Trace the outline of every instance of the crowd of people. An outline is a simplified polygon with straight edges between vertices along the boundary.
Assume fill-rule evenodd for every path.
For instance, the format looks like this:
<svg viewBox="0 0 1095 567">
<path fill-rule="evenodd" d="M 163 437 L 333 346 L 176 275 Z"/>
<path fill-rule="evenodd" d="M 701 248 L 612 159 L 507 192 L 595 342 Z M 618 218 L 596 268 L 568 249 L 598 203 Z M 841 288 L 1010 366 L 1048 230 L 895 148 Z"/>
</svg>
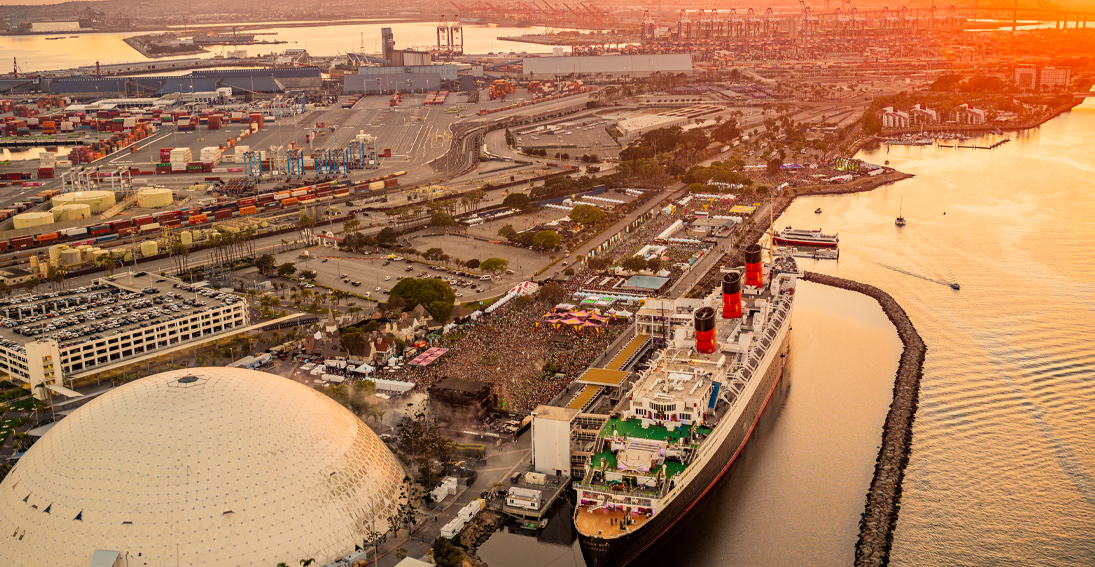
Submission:
<svg viewBox="0 0 1095 567">
<path fill-rule="evenodd" d="M 435 346 L 450 350 L 429 366 L 407 366 L 388 377 L 393 379 L 413 382 L 425 389 L 445 378 L 455 378 L 488 382 L 504 407 L 521 411 L 530 410 L 555 398 L 605 350 L 623 329 L 623 325 L 575 330 L 568 327 L 559 329 L 537 324 L 545 312 L 555 306 L 540 302 L 514 301 L 460 331 L 445 335 Z"/>
</svg>

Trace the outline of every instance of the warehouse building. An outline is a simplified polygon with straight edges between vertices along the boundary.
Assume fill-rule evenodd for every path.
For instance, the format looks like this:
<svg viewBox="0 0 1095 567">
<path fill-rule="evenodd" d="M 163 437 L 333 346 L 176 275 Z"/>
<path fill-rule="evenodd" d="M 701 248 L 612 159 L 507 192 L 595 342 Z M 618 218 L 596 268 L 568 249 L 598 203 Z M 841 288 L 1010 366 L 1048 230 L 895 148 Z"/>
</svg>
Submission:
<svg viewBox="0 0 1095 567">
<path fill-rule="evenodd" d="M 639 55 L 566 56 L 556 57 L 531 57 L 523 59 L 523 75 L 530 79 L 548 79 L 568 76 L 609 78 L 626 76 L 631 77 L 642 77 L 662 73 L 693 73 L 691 54 L 644 54 Z"/>
<path fill-rule="evenodd" d="M 683 126 L 688 124 L 688 118 L 683 116 L 669 116 L 658 114 L 652 115 L 644 115 L 622 120 L 617 124 L 617 128 L 620 132 L 626 141 L 631 141 L 649 131 L 661 128 L 667 128 L 675 126 Z"/>
</svg>

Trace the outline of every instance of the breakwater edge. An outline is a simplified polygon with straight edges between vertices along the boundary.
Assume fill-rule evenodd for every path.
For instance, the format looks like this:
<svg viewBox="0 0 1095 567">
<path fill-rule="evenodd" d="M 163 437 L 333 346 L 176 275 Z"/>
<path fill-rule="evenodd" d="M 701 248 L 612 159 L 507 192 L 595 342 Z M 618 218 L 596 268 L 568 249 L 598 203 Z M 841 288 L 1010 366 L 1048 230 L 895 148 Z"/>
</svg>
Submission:
<svg viewBox="0 0 1095 567">
<path fill-rule="evenodd" d="M 803 277 L 807 281 L 857 292 L 871 297 L 877 301 L 897 331 L 903 347 L 893 389 L 893 397 L 883 426 L 882 441 L 876 460 L 873 478 L 866 497 L 865 508 L 860 520 L 860 531 L 855 552 L 855 566 L 860 567 L 874 567 L 887 565 L 899 513 L 902 484 L 912 445 L 912 430 L 918 403 L 920 385 L 927 348 L 904 309 L 886 292 L 874 286 L 836 277 L 807 271 Z"/>
</svg>

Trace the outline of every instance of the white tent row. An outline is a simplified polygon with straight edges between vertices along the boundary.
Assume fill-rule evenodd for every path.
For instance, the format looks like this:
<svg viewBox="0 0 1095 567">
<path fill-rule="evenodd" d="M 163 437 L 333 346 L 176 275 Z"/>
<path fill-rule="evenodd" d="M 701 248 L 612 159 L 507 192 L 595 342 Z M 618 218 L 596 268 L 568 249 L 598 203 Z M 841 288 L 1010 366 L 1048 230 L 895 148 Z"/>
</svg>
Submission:
<svg viewBox="0 0 1095 567">
<path fill-rule="evenodd" d="M 321 377 L 321 379 L 327 382 L 340 383 L 344 382 L 345 378 L 339 375 L 323 374 Z"/>
</svg>

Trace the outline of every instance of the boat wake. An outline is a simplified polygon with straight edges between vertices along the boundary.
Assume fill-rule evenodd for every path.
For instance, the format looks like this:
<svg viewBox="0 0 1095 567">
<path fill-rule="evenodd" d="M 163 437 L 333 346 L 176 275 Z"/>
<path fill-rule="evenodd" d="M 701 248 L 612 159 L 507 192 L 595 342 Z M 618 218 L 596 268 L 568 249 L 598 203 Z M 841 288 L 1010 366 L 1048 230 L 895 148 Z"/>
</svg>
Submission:
<svg viewBox="0 0 1095 567">
<path fill-rule="evenodd" d="M 872 260 L 872 262 L 880 266 L 902 274 L 921 279 L 929 282 L 953 288 L 957 285 L 957 282 L 952 281 L 948 281 L 944 279 L 937 279 L 913 272 L 897 267 L 877 262 Z"/>
</svg>

